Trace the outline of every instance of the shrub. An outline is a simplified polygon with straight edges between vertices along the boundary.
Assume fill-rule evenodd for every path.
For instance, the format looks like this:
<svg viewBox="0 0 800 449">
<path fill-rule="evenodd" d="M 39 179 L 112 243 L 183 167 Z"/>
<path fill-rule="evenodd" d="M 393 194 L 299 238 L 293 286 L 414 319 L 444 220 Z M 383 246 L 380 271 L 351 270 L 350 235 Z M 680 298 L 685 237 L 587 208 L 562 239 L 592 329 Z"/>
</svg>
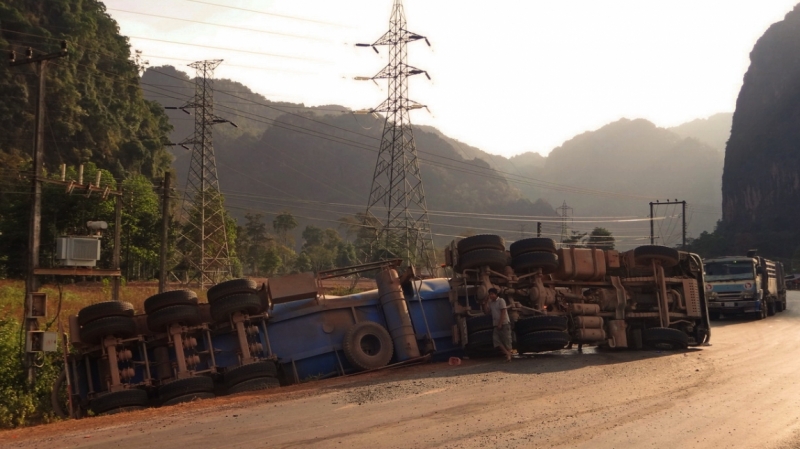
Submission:
<svg viewBox="0 0 800 449">
<path fill-rule="evenodd" d="M 29 386 L 26 379 L 26 372 L 23 366 L 23 337 L 21 324 L 13 318 L 0 318 L 0 428 L 10 428 L 32 423 L 53 421 L 54 416 L 50 402 L 50 394 L 53 383 L 60 370 L 60 363 L 52 363 L 60 359 L 60 353 L 46 354 L 37 361 L 38 368 L 36 380 L 34 386 Z"/>
</svg>

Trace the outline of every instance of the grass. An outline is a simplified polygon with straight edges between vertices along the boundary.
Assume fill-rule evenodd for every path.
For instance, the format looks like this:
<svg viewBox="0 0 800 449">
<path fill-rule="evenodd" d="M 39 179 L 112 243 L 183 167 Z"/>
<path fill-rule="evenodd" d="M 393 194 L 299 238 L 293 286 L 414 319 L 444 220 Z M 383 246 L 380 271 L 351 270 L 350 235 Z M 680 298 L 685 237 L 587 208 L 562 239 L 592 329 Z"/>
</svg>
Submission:
<svg viewBox="0 0 800 449">
<path fill-rule="evenodd" d="M 46 293 L 48 299 L 46 324 L 58 317 L 66 326 L 66 320 L 68 316 L 77 314 L 81 308 L 95 303 L 112 300 L 112 284 L 108 282 L 83 283 L 56 285 L 58 284 L 45 284 L 39 290 Z M 0 280 L 0 315 L 5 317 L 12 316 L 22 320 L 24 307 L 25 289 L 24 281 L 18 280 Z M 124 285 L 120 287 L 120 300 L 132 303 L 137 313 L 143 313 L 144 300 L 158 292 L 158 282 L 138 282 Z M 201 301 L 205 301 L 205 292 L 196 291 Z M 173 289 L 181 288 L 177 286 L 169 286 Z M 61 309 L 59 314 L 59 304 Z"/>
</svg>

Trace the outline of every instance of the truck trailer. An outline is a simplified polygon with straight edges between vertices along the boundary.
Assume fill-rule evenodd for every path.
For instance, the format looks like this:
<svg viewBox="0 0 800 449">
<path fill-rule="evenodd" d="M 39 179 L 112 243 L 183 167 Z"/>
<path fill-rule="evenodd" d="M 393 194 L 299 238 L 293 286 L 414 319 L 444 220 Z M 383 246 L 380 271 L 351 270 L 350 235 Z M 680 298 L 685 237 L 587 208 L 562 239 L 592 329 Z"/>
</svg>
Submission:
<svg viewBox="0 0 800 449">
<path fill-rule="evenodd" d="M 707 343 L 710 337 L 710 324 L 704 286 L 702 259 L 697 255 L 662 246 L 648 245 L 624 252 L 588 247 L 558 247 L 551 238 L 531 238 L 514 241 L 507 250 L 503 238 L 496 235 L 477 235 L 452 242 L 446 251 L 447 264 L 453 268 L 454 275 L 451 281 L 451 302 L 458 330 L 455 334 L 467 354 L 476 355 L 493 351 L 491 317 L 483 314 L 480 307 L 493 287 L 506 300 L 516 337 L 515 346 L 518 353 L 538 352 L 588 344 L 616 348 L 682 349 Z"/>
</svg>

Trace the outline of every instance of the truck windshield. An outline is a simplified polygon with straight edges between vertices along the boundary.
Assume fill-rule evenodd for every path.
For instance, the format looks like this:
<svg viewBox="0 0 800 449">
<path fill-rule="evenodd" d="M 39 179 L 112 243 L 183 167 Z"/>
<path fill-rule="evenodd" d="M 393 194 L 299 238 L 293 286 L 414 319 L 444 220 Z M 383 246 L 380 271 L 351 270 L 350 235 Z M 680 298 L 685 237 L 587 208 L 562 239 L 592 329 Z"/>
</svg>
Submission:
<svg viewBox="0 0 800 449">
<path fill-rule="evenodd" d="M 705 277 L 707 281 L 736 280 L 754 279 L 754 269 L 752 263 L 744 262 L 711 262 L 704 265 L 705 271 Z"/>
</svg>

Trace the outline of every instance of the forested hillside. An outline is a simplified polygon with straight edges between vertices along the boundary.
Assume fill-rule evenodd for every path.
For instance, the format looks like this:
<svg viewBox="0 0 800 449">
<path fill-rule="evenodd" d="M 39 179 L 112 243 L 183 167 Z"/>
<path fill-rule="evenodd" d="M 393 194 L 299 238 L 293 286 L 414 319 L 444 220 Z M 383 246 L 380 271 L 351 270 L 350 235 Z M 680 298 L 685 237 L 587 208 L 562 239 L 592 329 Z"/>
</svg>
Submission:
<svg viewBox="0 0 800 449">
<path fill-rule="evenodd" d="M 118 33 L 118 26 L 108 15 L 103 4 L 95 0 L 7 0 L 0 3 L 0 49 L 15 50 L 21 59 L 29 46 L 38 55 L 58 50 L 60 41 L 67 40 L 69 47 L 69 56 L 49 63 L 47 69 L 45 166 L 51 169 L 61 163 L 72 165 L 83 162 L 91 162 L 120 176 L 128 172 L 158 177 L 171 163 L 163 144 L 170 125 L 159 104 L 144 99 L 138 84 L 138 69 L 133 61 L 127 39 Z M 0 63 L 0 125 L 3 137 L 0 141 L 0 153 L 5 166 L 20 163 L 29 157 L 32 145 L 37 79 L 33 65 L 14 67 Z"/>
<path fill-rule="evenodd" d="M 28 46 L 36 55 L 59 51 L 61 39 L 68 41 L 68 56 L 48 62 L 46 72 L 46 111 L 44 125 L 44 169 L 47 176 L 55 176 L 61 163 L 67 164 L 69 179 L 77 179 L 77 165 L 86 164 L 85 181 L 94 181 L 97 170 L 102 170 L 102 185 L 116 189 L 123 184 L 136 195 L 128 196 L 124 213 L 128 230 L 125 242 L 129 250 L 122 264 L 128 270 L 128 261 L 155 266 L 158 260 L 155 249 L 158 206 L 151 182 L 171 166 L 171 157 L 165 148 L 171 126 L 159 103 L 144 100 L 139 84 L 139 69 L 132 59 L 127 39 L 120 35 L 116 22 L 109 17 L 103 4 L 94 0 L 7 0 L 0 3 L 0 48 L 3 52 L 14 50 L 23 59 Z M 29 181 L 38 80 L 34 64 L 13 67 L 0 63 L 0 221 L 0 276 L 21 276 L 27 247 L 27 226 L 30 208 Z M 113 204 L 84 196 L 65 195 L 63 187 L 45 186 L 42 210 L 42 264 L 52 264 L 52 243 L 56 235 L 85 232 L 84 223 L 89 220 L 113 221 Z M 111 250 L 107 239 L 103 249 Z"/>
<path fill-rule="evenodd" d="M 307 224 L 336 228 L 336 219 L 365 211 L 384 120 L 368 115 L 354 115 L 350 110 L 333 105 L 308 108 L 303 105 L 272 102 L 238 83 L 219 78 L 215 83 L 215 114 L 235 122 L 239 129 L 223 124 L 214 127 L 214 145 L 221 186 L 226 195 L 226 203 L 234 215 L 241 217 L 246 213 L 276 214 L 291 209 L 300 223 L 297 233 Z M 484 160 L 474 158 L 484 152 L 463 152 L 463 147 L 431 127 L 415 127 L 415 138 L 420 157 L 427 201 L 439 246 L 464 231 L 480 232 L 488 224 L 453 216 L 450 212 L 554 216 L 555 212 L 549 204 L 527 198 Z M 166 105 L 175 106 L 190 99 L 192 84 L 186 74 L 171 67 L 156 67 L 147 70 L 142 80 L 145 95 Z M 176 143 L 192 135 L 193 118 L 180 111 L 167 111 L 176 126 L 171 138 Z M 175 164 L 180 186 L 188 172 L 189 152 L 175 146 Z M 509 235 L 519 235 L 519 230 L 507 225 Z M 179 89 L 188 89 L 183 97 L 175 96 Z M 154 86 L 170 86 L 158 91 Z"/>
</svg>

